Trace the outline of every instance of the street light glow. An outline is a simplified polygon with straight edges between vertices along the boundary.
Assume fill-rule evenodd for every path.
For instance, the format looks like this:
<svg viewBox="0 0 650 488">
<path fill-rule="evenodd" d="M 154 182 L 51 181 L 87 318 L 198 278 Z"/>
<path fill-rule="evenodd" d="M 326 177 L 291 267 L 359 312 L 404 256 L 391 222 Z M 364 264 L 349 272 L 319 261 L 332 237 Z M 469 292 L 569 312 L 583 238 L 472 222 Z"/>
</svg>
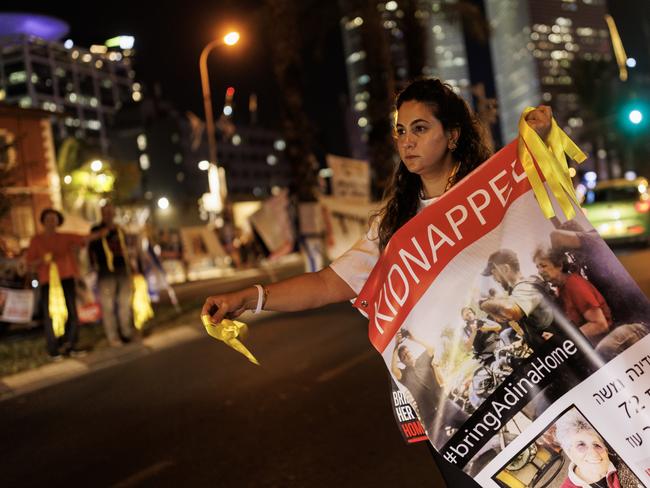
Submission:
<svg viewBox="0 0 650 488">
<path fill-rule="evenodd" d="M 207 171 L 208 170 L 210 165 L 208 161 L 207 160 L 203 160 L 199 162 L 198 165 L 199 170 L 203 171 Z"/>
<path fill-rule="evenodd" d="M 101 160 L 95 160 L 93 161 L 92 161 L 90 166 L 92 171 L 95 172 L 99 172 L 103 168 L 103 164 Z"/>
<path fill-rule="evenodd" d="M 627 57 L 626 63 L 627 67 L 632 68 L 636 67 L 637 62 L 635 58 L 631 57 L 629 57 L 628 59 Z"/>
<path fill-rule="evenodd" d="M 636 109 L 630 111 L 629 116 L 628 116 L 631 123 L 638 125 L 643 119 L 643 115 L 641 111 Z"/>
<path fill-rule="evenodd" d="M 165 197 L 161 197 L 157 202 L 158 207 L 162 210 L 165 210 L 170 207 L 168 206 L 170 205 L 169 200 Z"/>
<path fill-rule="evenodd" d="M 226 45 L 232 46 L 238 42 L 240 38 L 240 34 L 238 32 L 234 31 L 225 35 L 223 39 Z"/>
</svg>

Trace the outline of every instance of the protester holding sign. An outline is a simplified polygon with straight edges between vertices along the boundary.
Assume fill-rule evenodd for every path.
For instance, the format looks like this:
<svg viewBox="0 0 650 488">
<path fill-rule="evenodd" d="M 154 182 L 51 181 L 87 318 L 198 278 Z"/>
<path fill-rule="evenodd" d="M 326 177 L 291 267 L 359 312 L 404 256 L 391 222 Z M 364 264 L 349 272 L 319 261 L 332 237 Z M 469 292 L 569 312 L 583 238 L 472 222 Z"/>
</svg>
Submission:
<svg viewBox="0 0 650 488">
<path fill-rule="evenodd" d="M 79 277 L 76 252 L 90 241 L 101 238 L 105 233 L 99 232 L 86 236 L 75 234 L 58 232 L 57 228 L 63 224 L 64 218 L 60 212 L 50 207 L 41 211 L 40 220 L 45 232 L 33 236 L 26 254 L 26 262 L 37 269 L 39 286 L 41 286 L 41 308 L 48 353 L 53 360 L 61 360 L 64 355 L 80 356 L 84 351 L 77 348 L 78 332 L 78 323 L 76 309 L 76 298 L 75 279 Z"/>
<path fill-rule="evenodd" d="M 248 310 L 298 311 L 354 299 L 364 286 L 380 255 L 385 250 L 392 235 L 410 219 L 458 182 L 489 157 L 490 153 L 484 137 L 484 130 L 465 102 L 447 85 L 436 79 L 424 79 L 413 82 L 398 95 L 396 103 L 397 113 L 395 128 L 395 138 L 401 160 L 387 189 L 384 207 L 374 219 L 368 233 L 347 252 L 328 267 L 317 273 L 306 274 L 263 287 L 253 287 L 230 293 L 207 297 L 201 314 L 211 314 L 213 323 L 219 323 L 224 317 L 233 318 Z M 551 128 L 551 112 L 549 107 L 541 106 L 527 115 L 529 123 L 543 139 Z M 473 484 L 469 479 L 436 457 L 449 483 L 467 486 Z"/>
</svg>

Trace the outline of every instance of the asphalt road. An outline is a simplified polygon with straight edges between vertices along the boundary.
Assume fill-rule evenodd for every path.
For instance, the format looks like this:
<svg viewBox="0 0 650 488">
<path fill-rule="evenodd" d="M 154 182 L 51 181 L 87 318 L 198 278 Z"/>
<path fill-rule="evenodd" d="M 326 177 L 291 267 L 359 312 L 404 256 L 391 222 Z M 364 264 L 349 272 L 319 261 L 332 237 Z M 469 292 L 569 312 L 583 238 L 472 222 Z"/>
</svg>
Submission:
<svg viewBox="0 0 650 488">
<path fill-rule="evenodd" d="M 2 486 L 21 487 L 107 486 L 120 487 L 210 486 L 215 487 L 408 487 L 439 486 L 435 467 L 424 445 L 407 446 L 401 439 L 390 411 L 387 373 L 378 353 L 369 346 L 364 319 L 346 303 L 315 312 L 277 316 L 255 323 L 249 344 L 263 366 L 256 367 L 217 341 L 205 337 L 27 395 L 0 403 L 0 461 Z"/>
<path fill-rule="evenodd" d="M 650 249 L 623 249 L 615 249 L 617 256 L 629 273 L 636 281 L 644 292 L 646 296 L 650 297 Z"/>
<path fill-rule="evenodd" d="M 17 487 L 47 486 L 148 487 L 184 486 L 239 487 L 417 487 L 442 485 L 425 446 L 405 446 L 396 428 L 389 405 L 387 373 L 381 359 L 368 343 L 365 320 L 346 304 L 314 312 L 276 316 L 255 324 L 249 345 L 263 365 L 257 368 L 223 345 L 205 337 L 30 394 L 0 402 L 0 473 L 2 486 Z M 650 293 L 650 250 L 618 251 L 621 260 L 646 293 Z M 209 281 L 185 289 L 184 298 L 194 298 L 213 290 Z"/>
</svg>

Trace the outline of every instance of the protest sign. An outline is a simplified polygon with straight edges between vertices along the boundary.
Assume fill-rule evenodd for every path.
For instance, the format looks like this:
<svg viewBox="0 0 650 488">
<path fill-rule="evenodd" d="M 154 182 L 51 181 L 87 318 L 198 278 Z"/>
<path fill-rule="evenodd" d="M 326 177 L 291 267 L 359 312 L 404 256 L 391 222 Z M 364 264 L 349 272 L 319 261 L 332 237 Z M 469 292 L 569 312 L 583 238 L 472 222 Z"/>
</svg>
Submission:
<svg viewBox="0 0 650 488">
<path fill-rule="evenodd" d="M 7 288 L 0 288 L 0 321 L 11 323 L 30 323 L 34 309 L 34 290 L 23 290 Z"/>
<path fill-rule="evenodd" d="M 365 161 L 352 159 L 328 154 L 326 157 L 327 163 L 332 172 L 332 196 L 339 198 L 352 200 L 358 203 L 366 203 L 370 201 L 370 173 L 369 164 Z"/>
<path fill-rule="evenodd" d="M 354 304 L 369 317 L 369 340 L 382 356 L 399 391 L 393 393 L 395 409 L 407 403 L 414 409 L 428 440 L 446 460 L 464 470 L 484 487 L 565 487 L 594 485 L 627 487 L 650 486 L 650 353 L 650 303 L 579 210 L 570 200 L 555 199 L 556 190 L 567 191 L 565 183 L 547 176 L 532 184 L 518 156 L 517 142 L 512 142 L 395 232 Z M 576 453 L 577 444 L 588 438 L 601 457 L 587 467 Z M 540 195 L 540 189 L 552 189 L 546 202 Z M 407 439 L 420 439 L 416 428 Z"/>
</svg>

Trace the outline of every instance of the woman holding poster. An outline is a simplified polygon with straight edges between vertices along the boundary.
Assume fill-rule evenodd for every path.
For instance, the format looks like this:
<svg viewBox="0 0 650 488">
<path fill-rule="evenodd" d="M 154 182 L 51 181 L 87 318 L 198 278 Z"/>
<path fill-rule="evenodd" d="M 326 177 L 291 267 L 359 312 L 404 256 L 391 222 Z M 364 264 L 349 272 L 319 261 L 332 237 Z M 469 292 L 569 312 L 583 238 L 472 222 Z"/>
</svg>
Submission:
<svg viewBox="0 0 650 488">
<path fill-rule="evenodd" d="M 451 87 L 437 79 L 421 79 L 410 84 L 398 95 L 396 101 L 395 140 L 400 159 L 391 184 L 387 187 L 384 206 L 373 220 L 366 235 L 349 250 L 326 268 L 316 273 L 309 273 L 265 286 L 259 285 L 234 292 L 207 297 L 201 314 L 211 316 L 212 323 L 218 323 L 224 318 L 233 318 L 248 310 L 298 311 L 355 299 L 364 286 L 380 256 L 386 249 L 393 234 L 423 209 L 431 204 L 489 157 L 490 153 L 484 137 L 484 130 L 463 99 L 454 92 Z M 551 111 L 549 107 L 541 106 L 527 114 L 528 124 L 544 139 L 551 129 Z M 472 481 L 433 453 L 449 484 L 468 487 Z M 421 411 L 433 406 L 419 405 Z"/>
</svg>

